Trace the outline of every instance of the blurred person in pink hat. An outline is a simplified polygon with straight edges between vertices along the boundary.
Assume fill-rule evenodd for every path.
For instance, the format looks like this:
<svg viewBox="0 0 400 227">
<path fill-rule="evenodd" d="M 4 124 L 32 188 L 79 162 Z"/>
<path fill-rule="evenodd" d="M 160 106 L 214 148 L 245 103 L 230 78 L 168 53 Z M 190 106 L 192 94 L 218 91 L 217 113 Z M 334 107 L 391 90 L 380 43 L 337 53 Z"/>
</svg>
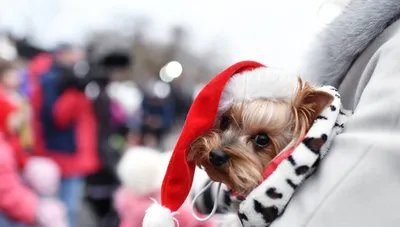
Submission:
<svg viewBox="0 0 400 227">
<path fill-rule="evenodd" d="M 41 157 L 32 157 L 27 162 L 23 171 L 23 176 L 27 184 L 44 200 L 49 203 L 49 206 L 54 207 L 54 209 L 57 213 L 55 218 L 49 220 L 52 227 L 68 227 L 67 215 L 67 211 L 65 206 L 62 202 L 58 197 L 59 190 L 61 177 L 61 173 L 59 168 L 55 162 L 50 159 Z"/>
<path fill-rule="evenodd" d="M 158 199 L 160 192 L 160 187 L 164 173 L 171 155 L 171 152 L 162 152 L 146 147 L 136 147 L 127 150 L 125 154 L 119 163 L 117 169 L 117 173 L 123 185 L 116 192 L 114 200 L 115 207 L 120 216 L 121 220 L 120 227 L 141 227 L 143 218 L 146 210 L 149 205 L 152 204 L 152 199 Z M 175 217 L 179 222 L 179 227 L 212 227 L 216 226 L 216 222 L 212 220 L 205 222 L 197 222 L 192 216 L 192 211 L 190 207 L 190 201 L 186 201 L 183 206 L 179 209 L 178 213 Z"/>
</svg>

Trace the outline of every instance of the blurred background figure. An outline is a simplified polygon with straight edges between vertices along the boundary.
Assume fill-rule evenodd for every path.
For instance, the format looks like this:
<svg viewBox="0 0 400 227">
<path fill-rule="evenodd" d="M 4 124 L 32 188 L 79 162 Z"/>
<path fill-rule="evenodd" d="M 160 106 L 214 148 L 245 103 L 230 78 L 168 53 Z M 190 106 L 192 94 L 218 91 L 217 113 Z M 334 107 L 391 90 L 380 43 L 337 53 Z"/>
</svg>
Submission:
<svg viewBox="0 0 400 227">
<path fill-rule="evenodd" d="M 28 186 L 29 186 L 42 198 L 47 201 L 51 201 L 54 207 L 54 209 L 60 211 L 57 215 L 49 220 L 50 226 L 59 227 L 68 227 L 67 209 L 64 204 L 58 198 L 59 189 L 60 185 L 61 175 L 59 168 L 57 164 L 51 160 L 47 158 L 41 158 L 33 157 L 35 158 L 30 158 L 28 162 L 27 162 L 23 171 L 23 176 Z"/>
<path fill-rule="evenodd" d="M 84 191 L 84 180 L 87 175 L 97 171 L 100 165 L 97 148 L 97 128 L 96 117 L 90 99 L 85 96 L 84 89 L 87 83 L 86 79 L 75 72 L 75 68 L 85 59 L 85 52 L 80 47 L 67 44 L 62 44 L 55 49 L 52 53 L 52 61 L 51 66 L 34 80 L 31 98 L 34 111 L 34 116 L 33 125 L 35 132 L 35 146 L 31 155 L 48 157 L 53 160 L 59 165 L 62 175 L 60 191 L 60 197 L 67 207 L 68 213 L 69 225 L 73 227 L 77 226 L 77 218 L 78 210 Z"/>
<path fill-rule="evenodd" d="M 142 141 L 143 145 L 152 147 L 156 148 L 161 146 L 161 142 L 166 134 L 170 131 L 173 124 L 175 118 L 174 113 L 175 104 L 173 99 L 171 96 L 171 89 L 170 85 L 160 80 L 150 80 L 148 84 L 144 93 L 144 97 L 142 103 L 142 137 Z"/>
<path fill-rule="evenodd" d="M 0 137 L 0 178 L 3 183 L 0 187 L 0 226 L 27 226 L 31 225 L 68 227 L 68 224 L 65 218 L 66 212 L 64 205 L 58 198 L 48 196 L 58 196 L 56 194 L 59 182 L 58 175 L 58 168 L 55 163 L 49 164 L 50 160 L 39 164 L 30 161 L 24 151 L 31 149 L 32 141 L 31 134 L 26 134 L 30 127 L 30 111 L 24 96 L 19 91 L 20 82 L 16 66 L 9 61 L 2 59 L 0 63 Z M 25 180 L 32 184 L 25 185 L 20 173 L 27 163 L 31 163 L 33 168 L 26 168 Z M 38 169 L 41 176 L 30 173 L 37 172 Z"/>
<path fill-rule="evenodd" d="M 144 217 L 146 209 L 150 206 L 153 201 L 148 198 L 152 198 L 158 200 L 160 193 L 161 183 L 172 152 L 163 152 L 151 148 L 143 147 L 135 147 L 127 150 L 118 165 L 117 172 L 122 184 L 116 193 L 115 200 L 114 199 L 115 206 L 121 218 L 121 222 L 120 227 L 138 227 L 142 226 L 141 222 Z M 187 201 L 179 210 L 179 212 L 176 216 L 180 227 L 217 227 L 215 220 L 211 220 L 206 222 L 199 222 L 193 218 L 191 214 L 190 201 Z"/>
<path fill-rule="evenodd" d="M 112 137 L 116 142 L 120 148 L 131 147 L 136 146 L 141 144 L 141 136 L 142 114 L 142 110 L 143 94 L 137 84 L 132 81 L 114 81 L 108 85 L 108 94 L 112 101 L 113 125 L 120 125 L 120 132 L 127 132 L 124 130 L 129 129 L 125 137 Z M 130 97 L 129 99 L 126 97 Z"/>
<path fill-rule="evenodd" d="M 112 206 L 112 198 L 115 190 L 119 185 L 119 181 L 115 173 L 115 168 L 125 147 L 127 142 L 126 138 L 129 131 L 127 123 L 128 115 L 132 113 L 129 103 L 130 97 L 125 95 L 123 99 L 128 101 L 121 101 L 121 96 L 119 92 L 125 93 L 119 89 L 118 82 L 113 82 L 120 72 L 129 68 L 133 61 L 133 56 L 130 52 L 126 51 L 126 43 L 113 36 L 114 42 L 106 42 L 92 43 L 89 47 L 88 54 L 89 69 L 86 76 L 89 82 L 85 89 L 85 93 L 92 101 L 98 127 L 97 138 L 98 148 L 98 152 L 101 162 L 101 166 L 99 170 L 86 178 L 86 199 L 94 214 L 99 221 L 98 226 L 114 226 L 118 223 L 118 218 Z M 113 89 L 117 85 L 117 90 Z"/>
</svg>

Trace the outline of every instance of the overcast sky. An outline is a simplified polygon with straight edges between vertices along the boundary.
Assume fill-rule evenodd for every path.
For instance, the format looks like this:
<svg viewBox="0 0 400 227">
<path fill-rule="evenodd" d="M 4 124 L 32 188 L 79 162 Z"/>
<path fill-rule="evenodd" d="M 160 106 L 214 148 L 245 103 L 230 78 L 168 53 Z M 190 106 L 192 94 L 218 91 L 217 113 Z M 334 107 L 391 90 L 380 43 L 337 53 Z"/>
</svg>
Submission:
<svg viewBox="0 0 400 227">
<path fill-rule="evenodd" d="M 87 30 L 111 25 L 113 17 L 120 15 L 145 15 L 152 19 L 153 25 L 149 31 L 154 38 L 165 39 L 169 26 L 175 24 L 183 24 L 190 28 L 193 40 L 191 44 L 194 49 L 202 50 L 210 43 L 217 40 L 220 48 L 224 48 L 230 62 L 246 59 L 256 60 L 271 66 L 290 68 L 295 67 L 300 58 L 302 51 L 313 34 L 320 24 L 317 19 L 317 10 L 322 0 L 205 0 L 199 1 L 185 0 L 38 0 L 0 0 L 3 10 L 0 15 L 0 22 L 2 27 L 10 28 L 16 33 L 22 35 L 27 34 L 26 25 L 30 24 L 34 30 L 35 38 L 43 47 L 50 48 L 60 42 L 67 41 L 80 41 Z"/>
</svg>

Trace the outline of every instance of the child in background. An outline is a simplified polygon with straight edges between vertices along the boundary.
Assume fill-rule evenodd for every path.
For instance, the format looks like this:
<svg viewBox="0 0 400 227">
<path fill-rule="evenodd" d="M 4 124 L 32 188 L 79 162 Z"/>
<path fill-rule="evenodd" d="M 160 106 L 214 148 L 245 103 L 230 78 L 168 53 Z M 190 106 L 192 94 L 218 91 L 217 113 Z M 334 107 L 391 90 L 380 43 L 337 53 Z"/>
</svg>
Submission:
<svg viewBox="0 0 400 227">
<path fill-rule="evenodd" d="M 24 168 L 23 173 L 23 177 L 26 182 L 36 193 L 44 201 L 50 201 L 55 208 L 54 209 L 59 212 L 52 218 L 46 221 L 51 224 L 51 227 L 68 227 L 66 208 L 64 204 L 60 201 L 58 197 L 61 177 L 61 173 L 59 168 L 55 162 L 50 159 L 43 157 L 31 157 Z"/>
<path fill-rule="evenodd" d="M 114 200 L 115 207 L 121 219 L 120 227 L 141 227 L 146 210 L 153 202 L 150 198 L 158 199 L 160 192 L 161 183 L 169 160 L 172 152 L 162 152 L 146 147 L 135 147 L 127 150 L 118 165 L 117 170 L 118 175 L 123 185 L 116 192 Z M 185 203 L 179 210 L 179 213 L 175 216 L 178 222 L 180 227 L 213 227 L 217 226 L 215 221 L 211 220 L 206 222 L 197 222 L 192 216 L 189 200 Z"/>
</svg>

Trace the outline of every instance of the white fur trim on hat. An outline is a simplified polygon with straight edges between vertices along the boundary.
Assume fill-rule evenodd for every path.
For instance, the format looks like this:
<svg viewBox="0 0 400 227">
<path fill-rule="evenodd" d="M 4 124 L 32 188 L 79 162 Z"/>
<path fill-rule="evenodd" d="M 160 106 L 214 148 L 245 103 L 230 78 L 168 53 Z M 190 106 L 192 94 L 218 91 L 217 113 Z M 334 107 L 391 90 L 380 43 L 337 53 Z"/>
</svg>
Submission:
<svg viewBox="0 0 400 227">
<path fill-rule="evenodd" d="M 230 108 L 235 103 L 248 100 L 252 100 L 260 98 L 268 98 L 278 100 L 284 99 L 289 99 L 293 97 L 298 87 L 298 80 L 299 74 L 280 69 L 263 67 L 248 71 L 242 73 L 233 75 L 231 79 L 226 84 L 221 96 L 218 108 L 219 112 L 224 112 Z"/>
<path fill-rule="evenodd" d="M 164 207 L 156 202 L 155 200 L 154 203 L 146 210 L 146 214 L 143 220 L 142 227 L 175 227 L 175 222 L 177 222 L 175 218 L 174 217 L 174 213 L 171 212 L 168 208 Z"/>
</svg>

